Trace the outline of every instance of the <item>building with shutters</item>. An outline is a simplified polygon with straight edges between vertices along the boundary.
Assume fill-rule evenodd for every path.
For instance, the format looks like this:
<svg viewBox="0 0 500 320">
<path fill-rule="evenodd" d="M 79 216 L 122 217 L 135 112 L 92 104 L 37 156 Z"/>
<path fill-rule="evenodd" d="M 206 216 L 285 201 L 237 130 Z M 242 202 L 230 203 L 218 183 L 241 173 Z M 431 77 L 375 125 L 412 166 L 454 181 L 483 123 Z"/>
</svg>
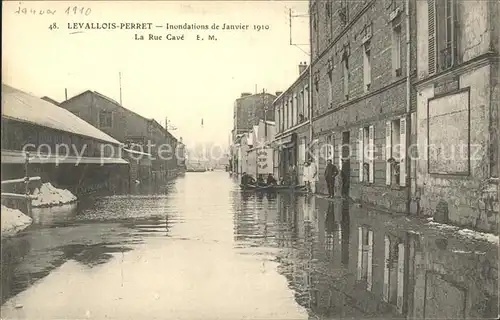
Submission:
<svg viewBox="0 0 500 320">
<path fill-rule="evenodd" d="M 308 146 L 311 141 L 310 136 L 310 131 L 309 68 L 306 63 L 299 64 L 299 77 L 295 80 L 293 84 L 277 97 L 273 104 L 274 108 L 276 122 L 275 153 L 275 174 L 277 178 L 284 177 L 287 173 L 290 165 L 296 165 L 299 185 L 303 183 L 302 178 L 304 163 L 308 158 Z"/>
<path fill-rule="evenodd" d="M 310 0 L 310 11 L 312 94 L 312 118 L 314 154 L 318 158 L 319 178 L 316 189 L 320 193 L 327 193 L 327 186 L 323 175 L 327 159 L 331 160 L 341 171 L 340 177 L 336 179 L 335 193 L 391 211 L 408 212 L 411 202 L 415 168 L 407 158 L 406 151 L 416 136 L 410 125 L 415 118 L 416 92 L 411 88 L 416 76 L 416 28 L 416 0 L 401 1 L 397 0 L 377 1 L 328 1 Z"/>
<path fill-rule="evenodd" d="M 417 117 L 416 121 L 419 155 L 416 176 L 416 188 L 418 203 L 422 213 L 438 220 L 489 231 L 497 231 L 499 206 L 498 197 L 499 157 L 498 116 L 500 92 L 498 83 L 499 75 L 499 1 L 472 1 L 428 0 L 417 2 L 417 61 L 416 66 L 418 78 L 415 84 L 417 92 Z"/>
</svg>

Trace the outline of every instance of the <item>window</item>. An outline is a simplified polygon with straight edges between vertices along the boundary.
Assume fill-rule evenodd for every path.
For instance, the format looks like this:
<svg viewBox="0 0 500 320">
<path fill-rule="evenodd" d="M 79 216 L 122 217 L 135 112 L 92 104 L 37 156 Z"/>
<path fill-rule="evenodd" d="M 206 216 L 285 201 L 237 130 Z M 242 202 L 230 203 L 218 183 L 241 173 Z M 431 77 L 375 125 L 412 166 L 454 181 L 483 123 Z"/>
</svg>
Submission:
<svg viewBox="0 0 500 320">
<path fill-rule="evenodd" d="M 340 1 L 341 7 L 339 10 L 339 17 L 341 21 L 344 25 L 347 23 L 348 19 L 348 4 L 347 0 L 342 0 Z"/>
<path fill-rule="evenodd" d="M 373 184 L 374 180 L 374 127 L 372 124 L 371 126 L 365 127 L 359 129 L 358 142 L 358 153 L 359 175 L 359 182 L 366 181 Z"/>
<path fill-rule="evenodd" d="M 277 127 L 279 132 L 280 124 L 280 110 L 279 106 L 275 105 L 275 113 L 276 129 Z"/>
<path fill-rule="evenodd" d="M 384 243 L 385 247 L 384 274 L 383 299 L 388 303 L 397 306 L 399 312 L 402 312 L 403 306 L 404 274 L 405 270 L 404 259 L 404 253 L 405 249 L 404 244 L 399 238 L 391 235 L 386 235 Z"/>
<path fill-rule="evenodd" d="M 330 71 L 327 73 L 328 77 L 328 103 L 327 107 L 329 108 L 332 108 L 333 104 L 333 86 L 332 71 Z"/>
<path fill-rule="evenodd" d="M 349 68 L 348 57 L 346 53 L 344 53 L 342 60 L 343 76 L 342 74 L 343 80 L 343 91 L 344 97 L 347 101 L 349 98 Z"/>
<path fill-rule="evenodd" d="M 298 119 L 299 109 L 297 96 L 295 93 L 293 97 L 294 115 L 294 123 L 295 125 L 298 124 Z"/>
<path fill-rule="evenodd" d="M 289 128 L 290 124 L 290 110 L 289 106 L 288 101 L 286 101 L 285 106 L 285 114 L 286 112 L 285 119 L 286 119 L 285 130 Z"/>
<path fill-rule="evenodd" d="M 99 116 L 99 124 L 101 128 L 111 128 L 112 126 L 112 112 L 102 110 L 104 111 L 100 111 Z"/>
<path fill-rule="evenodd" d="M 402 75 L 401 62 L 401 26 L 402 25 L 398 24 L 393 27 L 392 34 L 392 63 L 393 75 L 394 77 L 398 77 Z M 398 19 L 400 22 L 399 18 Z"/>
<path fill-rule="evenodd" d="M 446 69 L 451 67 L 454 63 L 455 58 L 454 53 L 455 55 L 454 40 L 454 32 L 455 34 L 454 25 L 454 17 L 455 5 L 454 7 L 455 0 L 445 0 L 444 2 L 445 9 L 440 8 L 444 13 L 444 19 L 445 23 L 444 30 L 440 32 L 440 36 L 444 37 L 444 47 L 440 48 L 440 52 L 441 56 L 440 63 L 442 69 Z M 439 3 L 441 5 L 444 3 Z"/>
<path fill-rule="evenodd" d="M 281 131 L 284 131 L 285 127 L 286 120 L 286 116 L 285 111 L 286 113 L 285 106 L 285 102 L 283 101 L 281 105 L 281 121 L 280 126 L 281 124 Z"/>
<path fill-rule="evenodd" d="M 405 186 L 406 182 L 405 170 L 406 148 L 406 119 L 402 118 L 386 122 L 386 185 Z"/>
<path fill-rule="evenodd" d="M 429 60 L 428 62 L 429 74 L 448 69 L 458 63 L 458 43 L 457 0 L 428 0 L 428 16 L 429 40 L 428 50 Z"/>
<path fill-rule="evenodd" d="M 328 34 L 329 40 L 333 39 L 332 38 L 332 30 L 333 26 L 332 12 L 332 0 L 328 0 L 325 2 L 325 6 L 326 16 L 325 14 L 327 26 L 329 31 Z"/>
<path fill-rule="evenodd" d="M 370 90 L 371 80 L 371 62 L 370 51 L 370 47 L 369 43 L 365 43 L 364 46 L 364 56 L 363 54 L 364 60 L 364 69 L 363 67 L 364 75 L 364 91 L 367 92 Z"/>
<path fill-rule="evenodd" d="M 357 280 L 366 282 L 366 289 L 371 292 L 373 280 L 372 276 L 373 266 L 373 231 L 368 229 L 367 227 L 358 227 L 358 250 L 357 273 Z"/>
<path fill-rule="evenodd" d="M 301 92 L 300 90 L 298 102 L 299 107 L 299 121 L 300 123 L 304 121 L 305 120 L 304 99 L 304 91 L 302 90 Z"/>
<path fill-rule="evenodd" d="M 306 86 L 304 90 L 304 103 L 305 115 L 305 119 L 309 119 L 310 115 L 309 104 L 309 88 Z"/>
<path fill-rule="evenodd" d="M 327 136 L 326 153 L 326 160 L 331 160 L 333 164 L 334 162 L 334 147 L 335 145 L 334 140 L 334 136 L 333 134 Z"/>
</svg>

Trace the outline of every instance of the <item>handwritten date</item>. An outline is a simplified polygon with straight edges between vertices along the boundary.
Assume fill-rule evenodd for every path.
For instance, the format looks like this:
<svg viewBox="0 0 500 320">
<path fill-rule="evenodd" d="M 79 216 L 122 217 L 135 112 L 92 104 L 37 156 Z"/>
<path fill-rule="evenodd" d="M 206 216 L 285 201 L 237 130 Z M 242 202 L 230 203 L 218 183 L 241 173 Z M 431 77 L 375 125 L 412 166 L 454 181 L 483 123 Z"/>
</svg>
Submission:
<svg viewBox="0 0 500 320">
<path fill-rule="evenodd" d="M 23 6 L 20 2 L 18 8 L 14 12 L 15 14 L 22 15 L 40 15 L 38 16 L 47 15 L 54 15 L 58 12 L 56 9 L 46 8 L 36 8 Z M 69 6 L 64 10 L 64 14 L 70 16 L 88 16 L 92 13 L 92 9 L 90 7 L 76 6 Z"/>
</svg>

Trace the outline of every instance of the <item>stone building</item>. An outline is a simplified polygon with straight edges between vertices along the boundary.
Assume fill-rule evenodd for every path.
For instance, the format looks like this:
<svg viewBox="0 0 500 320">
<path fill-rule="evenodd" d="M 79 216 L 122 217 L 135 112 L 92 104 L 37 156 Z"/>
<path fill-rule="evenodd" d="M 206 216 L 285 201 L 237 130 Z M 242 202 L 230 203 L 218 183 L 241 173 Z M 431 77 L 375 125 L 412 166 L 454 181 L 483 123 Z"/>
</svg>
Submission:
<svg viewBox="0 0 500 320">
<path fill-rule="evenodd" d="M 411 86 L 415 73 L 415 59 L 416 47 L 410 39 L 415 39 L 415 0 L 403 1 L 394 0 L 390 1 L 324 1 L 310 0 L 312 66 L 312 110 L 314 153 L 319 160 L 319 179 L 316 192 L 327 193 L 327 188 L 323 173 L 328 158 L 341 170 L 341 178 L 336 179 L 336 193 L 392 211 L 405 212 L 409 209 L 414 168 L 407 159 L 405 150 L 415 137 L 409 126 L 415 110 L 415 92 Z"/>
<path fill-rule="evenodd" d="M 426 215 L 433 215 L 440 220 L 494 232 L 498 226 L 498 214 L 499 140 L 498 136 L 499 120 L 498 116 L 500 91 L 499 86 L 499 5 L 497 1 L 470 1 L 430 0 L 417 2 L 417 61 L 416 66 L 418 78 L 415 84 L 417 91 L 417 126 L 419 155 L 426 155 L 418 159 L 416 187 L 421 211 Z"/>
<path fill-rule="evenodd" d="M 68 110 L 89 123 L 123 143 L 134 146 L 134 150 L 151 155 L 151 177 L 154 179 L 169 179 L 176 176 L 178 169 L 176 155 L 177 139 L 159 123 L 153 119 L 148 119 L 124 107 L 112 99 L 94 91 L 88 90 L 80 94 L 60 103 L 60 107 Z"/>
<path fill-rule="evenodd" d="M 290 165 L 296 165 L 299 179 L 299 184 L 302 184 L 301 178 L 303 172 L 304 162 L 308 159 L 307 150 L 308 146 L 311 141 L 310 136 L 310 125 L 309 76 L 309 67 L 304 63 L 299 64 L 299 77 L 295 80 L 293 84 L 277 97 L 273 104 L 276 122 L 275 153 L 274 157 L 277 176 L 279 178 L 284 177 Z"/>
</svg>

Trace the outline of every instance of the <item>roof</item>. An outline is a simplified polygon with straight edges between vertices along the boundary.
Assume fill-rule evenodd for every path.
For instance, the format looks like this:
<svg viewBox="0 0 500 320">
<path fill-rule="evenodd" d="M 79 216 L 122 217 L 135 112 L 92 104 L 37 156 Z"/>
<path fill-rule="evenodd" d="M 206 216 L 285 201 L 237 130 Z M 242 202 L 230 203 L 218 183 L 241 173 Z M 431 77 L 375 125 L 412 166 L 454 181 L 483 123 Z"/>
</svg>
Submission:
<svg viewBox="0 0 500 320">
<path fill-rule="evenodd" d="M 2 83 L 2 117 L 5 118 L 59 130 L 101 141 L 108 142 L 114 144 L 121 144 L 120 142 L 90 124 L 67 110 L 51 103 Z"/>
<path fill-rule="evenodd" d="M 67 100 L 60 103 L 61 104 L 65 104 L 65 103 L 87 93 L 93 94 L 116 105 L 117 106 L 137 116 L 146 121 L 150 122 L 158 128 L 165 131 L 166 129 L 157 121 L 153 118 L 147 118 L 125 107 L 115 100 L 103 94 L 96 91 L 88 90 L 85 91 L 80 93 L 72 97 Z M 177 140 L 177 139 L 171 132 L 167 130 L 167 134 L 171 136 L 173 139 Z"/>
<path fill-rule="evenodd" d="M 47 96 L 45 96 L 40 99 L 42 99 L 56 105 L 60 105 L 58 104 L 60 103 L 55 100 Z"/>
<path fill-rule="evenodd" d="M 268 92 L 260 92 L 252 94 L 251 94 L 240 97 L 235 100 L 242 100 L 250 98 L 257 97 L 264 95 L 267 95 L 276 97 L 277 96 L 273 94 Z"/>
<path fill-rule="evenodd" d="M 128 162 L 121 158 L 115 157 L 111 158 L 101 157 L 87 157 L 65 156 L 64 155 L 58 156 L 55 154 L 48 154 L 44 155 L 35 153 L 29 155 L 29 163 L 46 163 L 69 164 L 76 164 L 74 165 L 83 164 L 128 164 Z M 1 155 L 1 164 L 24 164 L 26 160 L 26 155 L 22 151 L 8 150 L 2 150 Z"/>
</svg>

